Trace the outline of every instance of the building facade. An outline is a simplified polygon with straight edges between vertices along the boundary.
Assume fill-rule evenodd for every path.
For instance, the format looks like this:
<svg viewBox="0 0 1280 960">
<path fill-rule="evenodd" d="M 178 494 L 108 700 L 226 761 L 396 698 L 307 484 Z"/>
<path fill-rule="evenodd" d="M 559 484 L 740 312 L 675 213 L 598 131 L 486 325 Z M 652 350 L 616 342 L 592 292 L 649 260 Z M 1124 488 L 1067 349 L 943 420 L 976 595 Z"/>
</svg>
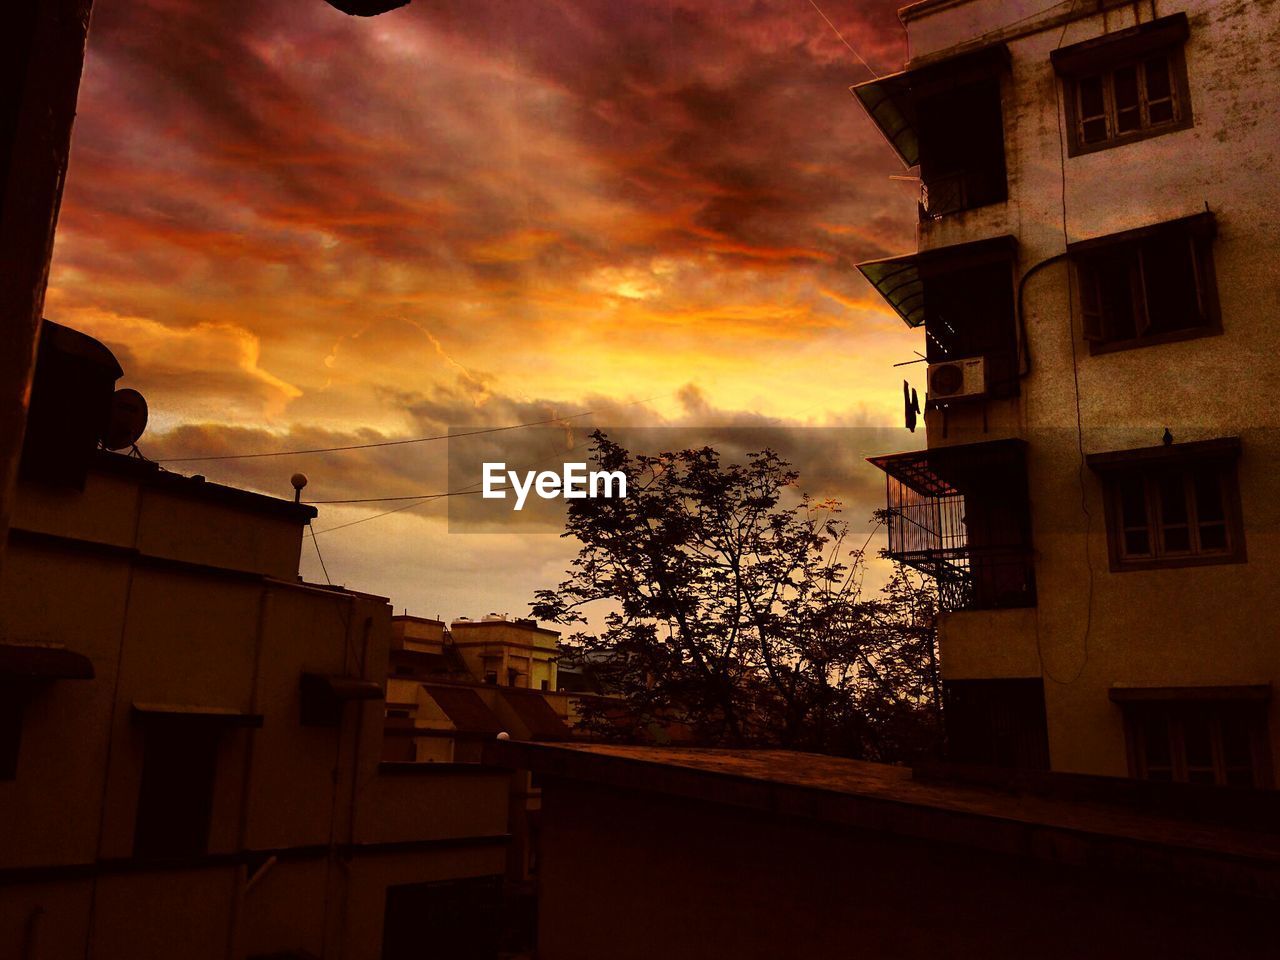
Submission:
<svg viewBox="0 0 1280 960">
<path fill-rule="evenodd" d="M 484 764 L 486 746 L 499 736 L 526 741 L 565 741 L 573 737 L 572 695 L 555 690 L 559 634 L 526 619 L 511 620 L 493 613 L 478 621 L 459 619 L 448 625 L 439 620 L 406 615 L 392 617 L 392 647 L 388 666 L 384 760 L 419 764 Z M 516 770 L 509 773 L 507 878 L 512 909 L 531 918 L 538 860 L 541 792 L 528 771 Z"/>
<path fill-rule="evenodd" d="M 558 740 L 569 739 L 570 694 L 555 691 L 558 632 L 539 627 L 532 620 L 511 620 L 492 613 L 480 621 L 460 619 L 448 625 L 438 620 L 407 615 L 391 617 L 391 651 L 387 681 L 387 717 L 385 759 L 424 762 L 480 762 L 483 743 L 502 732 L 515 739 Z"/>
<path fill-rule="evenodd" d="M 0 955 L 44 960 L 97 958 L 410 957 L 430 948 L 445 956 L 496 956 L 508 846 L 509 772 L 472 765 L 383 762 L 384 686 L 389 663 L 391 610 L 385 598 L 304 582 L 297 576 L 302 539 L 315 508 L 171 473 L 141 459 L 96 449 L 120 366 L 101 343 L 46 322 L 6 560 L 0 664 L 0 873 Z"/>
<path fill-rule="evenodd" d="M 889 553 L 936 578 L 943 607 L 938 629 L 950 748 L 957 761 L 1240 786 L 1270 786 L 1280 726 L 1272 690 L 1280 678 L 1277 632 L 1277 414 L 1259 390 L 1276 370 L 1280 332 L 1273 319 L 1280 283 L 1274 218 L 1280 97 L 1280 6 L 1201 0 L 1011 4 L 990 0 L 923 0 L 901 10 L 911 49 L 905 71 L 856 86 L 852 92 L 921 183 L 917 252 L 859 265 L 864 274 L 909 325 L 924 328 L 928 366 L 925 411 L 927 449 L 872 458 L 888 474 Z"/>
</svg>

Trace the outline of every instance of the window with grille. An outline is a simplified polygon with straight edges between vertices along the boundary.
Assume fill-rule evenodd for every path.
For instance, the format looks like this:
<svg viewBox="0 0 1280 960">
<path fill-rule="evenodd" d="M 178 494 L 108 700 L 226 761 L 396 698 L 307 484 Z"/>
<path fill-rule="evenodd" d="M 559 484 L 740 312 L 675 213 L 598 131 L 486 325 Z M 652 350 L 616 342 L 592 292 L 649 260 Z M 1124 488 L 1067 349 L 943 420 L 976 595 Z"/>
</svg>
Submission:
<svg viewBox="0 0 1280 960">
<path fill-rule="evenodd" d="M 1057 51 L 1053 55 L 1054 65 L 1063 77 L 1070 156 L 1118 146 L 1192 126 L 1193 121 L 1186 64 L 1183 49 L 1187 36 L 1186 17 L 1177 15 Z"/>
</svg>

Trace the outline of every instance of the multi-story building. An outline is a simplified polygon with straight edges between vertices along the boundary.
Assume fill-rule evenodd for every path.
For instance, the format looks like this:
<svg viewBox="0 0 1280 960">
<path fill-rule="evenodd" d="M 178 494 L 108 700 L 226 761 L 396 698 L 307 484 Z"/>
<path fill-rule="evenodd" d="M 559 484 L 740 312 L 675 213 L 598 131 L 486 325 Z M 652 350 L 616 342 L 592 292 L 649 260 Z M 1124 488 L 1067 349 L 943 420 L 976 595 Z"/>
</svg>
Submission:
<svg viewBox="0 0 1280 960">
<path fill-rule="evenodd" d="M 1277 461 L 1276 413 L 1263 389 L 1279 368 L 1277 203 L 1280 9 L 1276 5 L 1167 0 L 1004 3 L 999 0 L 922 0 L 901 10 L 911 50 L 905 71 L 855 86 L 856 97 L 921 183 L 917 253 L 861 264 L 861 270 L 908 325 L 923 328 L 927 350 L 926 450 L 873 458 L 888 476 L 890 554 L 936 577 L 943 606 L 939 636 L 951 753 L 957 760 L 1176 781 L 1269 786 L 1280 721 L 1271 690 L 1280 679 Z"/>
<path fill-rule="evenodd" d="M 478 621 L 459 619 L 448 625 L 439 620 L 406 615 L 392 617 L 383 758 L 389 761 L 406 761 L 420 764 L 483 765 L 485 746 L 499 736 L 531 741 L 563 741 L 571 738 L 571 695 L 555 690 L 558 633 L 525 619 L 511 620 L 493 613 Z M 513 901 L 532 906 L 528 896 L 519 901 L 515 893 L 531 894 L 536 870 L 541 793 L 528 771 L 510 772 L 507 822 L 509 835 L 507 869 Z"/>
<path fill-rule="evenodd" d="M 459 619 L 447 626 L 443 621 L 407 615 L 391 617 L 392 638 L 387 683 L 387 736 L 383 752 L 386 759 L 426 762 L 480 762 L 483 742 L 503 732 L 517 739 L 542 740 L 569 739 L 569 695 L 555 690 L 558 633 L 538 626 L 532 620 L 511 620 L 493 613 L 478 621 Z"/>
<path fill-rule="evenodd" d="M 0 955 L 37 958 L 189 958 L 495 956 L 507 856 L 510 773 L 473 764 L 387 763 L 381 757 L 392 612 L 385 598 L 301 581 L 297 572 L 303 534 L 315 508 L 172 473 L 139 458 L 95 449 L 111 422 L 112 389 L 121 369 L 102 343 L 45 322 L 4 572 L 0 642 L 0 920 Z"/>
</svg>

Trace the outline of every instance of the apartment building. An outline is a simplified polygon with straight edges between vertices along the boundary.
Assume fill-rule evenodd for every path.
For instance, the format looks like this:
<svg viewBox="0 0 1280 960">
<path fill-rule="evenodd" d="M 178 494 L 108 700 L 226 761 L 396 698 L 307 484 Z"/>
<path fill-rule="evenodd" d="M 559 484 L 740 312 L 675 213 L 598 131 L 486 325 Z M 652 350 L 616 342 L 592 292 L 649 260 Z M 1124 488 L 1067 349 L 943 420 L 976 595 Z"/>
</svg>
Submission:
<svg viewBox="0 0 1280 960">
<path fill-rule="evenodd" d="M 531 620 L 513 620 L 491 613 L 482 620 L 457 619 L 447 626 L 443 621 L 404 614 L 392 617 L 387 697 L 386 759 L 425 762 L 480 762 L 483 743 L 500 733 L 522 740 L 562 740 L 571 737 L 569 695 L 555 690 L 558 632 L 539 627 Z"/>
<path fill-rule="evenodd" d="M 938 622 L 950 749 L 955 760 L 1182 782 L 1269 787 L 1280 726 L 1272 689 L 1280 679 L 1277 464 L 1276 410 L 1264 392 L 1278 368 L 1276 187 L 1280 85 L 1280 9 L 1276 5 L 1169 0 L 1004 3 L 999 0 L 923 0 L 901 10 L 911 53 L 905 71 L 855 86 L 852 92 L 920 183 L 917 252 L 861 264 L 860 269 L 906 324 L 923 329 L 929 366 L 903 368 L 925 379 L 926 449 L 872 458 L 887 475 L 890 554 L 935 578 L 945 611 Z"/>
<path fill-rule="evenodd" d="M 527 619 L 511 619 L 493 612 L 480 620 L 458 619 L 450 623 L 406 614 L 392 617 L 383 760 L 418 764 L 483 765 L 486 747 L 499 736 L 526 741 L 565 741 L 573 738 L 571 694 L 548 689 L 556 682 L 559 634 Z M 509 792 L 506 797 L 508 843 L 506 869 L 510 904 L 531 918 L 538 859 L 541 792 L 526 769 L 509 773 Z"/>
<path fill-rule="evenodd" d="M 315 508 L 165 471 L 149 461 L 96 448 L 113 429 L 113 388 L 121 367 L 101 342 L 45 321 L 19 485 L 15 496 L 4 572 L 0 664 L 0 942 L 0 955 L 29 958 L 388 958 L 422 955 L 496 957 L 507 852 L 510 773 L 474 764 L 387 763 L 383 758 L 384 686 L 391 647 L 391 609 L 385 598 L 299 579 L 301 540 Z"/>
</svg>

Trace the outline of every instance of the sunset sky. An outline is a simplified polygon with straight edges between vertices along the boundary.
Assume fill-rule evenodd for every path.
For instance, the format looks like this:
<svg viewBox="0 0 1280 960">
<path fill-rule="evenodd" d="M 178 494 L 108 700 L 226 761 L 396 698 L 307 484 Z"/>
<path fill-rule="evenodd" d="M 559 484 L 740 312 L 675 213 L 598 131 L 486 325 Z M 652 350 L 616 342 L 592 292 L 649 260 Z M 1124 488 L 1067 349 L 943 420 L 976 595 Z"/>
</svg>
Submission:
<svg viewBox="0 0 1280 960">
<path fill-rule="evenodd" d="M 861 456 L 924 445 L 900 429 L 902 370 L 919 381 L 922 367 L 892 368 L 922 345 L 869 289 L 853 264 L 913 248 L 914 193 L 898 162 L 847 90 L 870 76 L 807 0 L 415 2 L 377 19 L 349 18 L 318 0 L 96 0 L 45 315 L 104 339 L 151 406 L 151 426 L 139 445 L 149 458 L 259 452 L 435 435 L 463 425 L 503 425 L 592 412 L 573 421 L 578 441 L 590 426 L 669 425 L 707 431 L 748 427 L 787 448 L 813 494 L 843 496 L 857 531 L 883 489 Z M 315 528 L 333 582 L 390 597 L 395 607 L 424 615 L 525 614 L 533 591 L 559 581 L 574 545 L 545 534 L 449 534 L 443 499 L 345 527 L 403 502 L 322 506 Z M 311 500 L 404 496 L 446 489 L 444 442 L 320 456 L 172 463 L 170 468 L 289 497 L 289 474 L 305 471 Z M 891 2 L 818 2 L 844 36 L 881 74 L 901 68 L 905 41 Z M 526 453 L 561 457 L 547 431 L 531 431 Z M 302 563 L 307 579 L 324 579 L 309 542 Z"/>
</svg>

